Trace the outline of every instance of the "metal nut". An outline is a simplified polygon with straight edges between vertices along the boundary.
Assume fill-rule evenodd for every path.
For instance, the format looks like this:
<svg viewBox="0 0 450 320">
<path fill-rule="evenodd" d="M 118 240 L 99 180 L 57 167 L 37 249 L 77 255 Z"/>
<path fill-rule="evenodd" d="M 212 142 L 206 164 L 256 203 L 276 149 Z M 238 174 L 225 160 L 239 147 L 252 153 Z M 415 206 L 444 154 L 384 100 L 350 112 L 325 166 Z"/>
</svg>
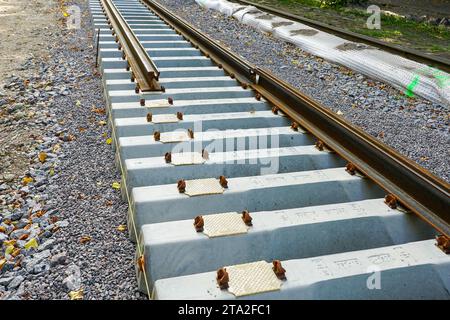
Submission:
<svg viewBox="0 0 450 320">
<path fill-rule="evenodd" d="M 204 228 L 204 220 L 202 216 L 200 215 L 196 217 L 195 216 L 194 222 L 194 226 L 196 231 L 199 232 L 203 232 Z"/>
<path fill-rule="evenodd" d="M 180 193 L 184 193 L 186 188 L 186 184 L 185 180 L 182 179 L 177 182 L 177 187 Z"/>
<path fill-rule="evenodd" d="M 144 107 L 145 105 L 145 100 L 146 99 L 142 98 L 140 100 L 140 106 Z"/>
<path fill-rule="evenodd" d="M 139 94 L 140 90 L 140 87 L 138 83 L 137 83 L 135 87 L 135 93 L 138 94 Z"/>
<path fill-rule="evenodd" d="M 165 158 L 165 162 L 167 163 L 171 163 L 171 152 L 166 152 L 164 158 Z"/>
<path fill-rule="evenodd" d="M 140 256 L 137 260 L 137 264 L 140 271 L 143 272 L 144 270 L 144 256 Z"/>
<path fill-rule="evenodd" d="M 148 112 L 150 113 L 147 113 L 146 120 L 147 118 L 147 122 L 152 122 L 152 113 Z"/>
<path fill-rule="evenodd" d="M 242 211 L 242 219 L 247 226 L 252 226 L 252 218 L 247 210 L 243 210 L 245 211 Z"/>
<path fill-rule="evenodd" d="M 159 131 L 155 131 L 153 135 L 154 136 L 154 140 L 157 141 L 161 140 L 160 139 L 160 132 Z"/>
<path fill-rule="evenodd" d="M 259 92 L 255 94 L 255 99 L 259 101 L 261 100 L 262 96 Z"/>
<path fill-rule="evenodd" d="M 167 91 L 166 90 L 164 86 L 161 86 L 161 91 L 163 92 Z"/>
<path fill-rule="evenodd" d="M 177 112 L 177 114 L 176 115 L 179 120 L 183 120 L 183 113 L 181 112 Z"/>
<path fill-rule="evenodd" d="M 220 185 L 224 188 L 228 188 L 228 181 L 227 181 L 225 176 L 221 175 L 219 178 Z"/>
<path fill-rule="evenodd" d="M 171 105 L 173 105 L 173 98 L 169 97 L 168 98 L 168 103 Z"/>
<path fill-rule="evenodd" d="M 280 260 L 273 260 L 273 268 L 272 268 L 274 272 L 278 279 L 282 280 L 286 279 L 285 273 L 286 271 L 282 266 Z"/>
<path fill-rule="evenodd" d="M 356 166 L 352 163 L 348 163 L 346 166 L 346 171 L 351 175 L 355 175 L 357 171 L 357 170 Z"/>
<path fill-rule="evenodd" d="M 223 290 L 228 288 L 229 286 L 228 281 L 229 283 L 229 277 L 228 273 L 225 268 L 220 268 L 217 272 L 216 280 L 218 285 L 219 285 L 219 288 Z"/>
<path fill-rule="evenodd" d="M 325 147 L 325 143 L 324 145 L 323 141 L 319 140 L 315 143 L 315 147 L 320 151 L 323 151 Z"/>
<path fill-rule="evenodd" d="M 192 129 L 188 129 L 187 132 L 188 130 L 188 136 L 192 139 L 194 139 L 194 133 Z"/>
<path fill-rule="evenodd" d="M 279 109 L 280 110 L 277 106 L 273 106 L 272 108 L 272 112 L 275 114 L 278 114 Z"/>
<path fill-rule="evenodd" d="M 297 124 L 295 121 L 293 123 L 292 121 L 291 128 L 292 129 L 295 131 L 298 131 L 299 127 L 298 122 Z"/>
<path fill-rule="evenodd" d="M 392 194 L 388 194 L 385 196 L 385 200 L 384 202 L 392 209 L 396 209 L 398 205 L 398 201 L 396 196 Z"/>
<path fill-rule="evenodd" d="M 450 238 L 444 235 L 437 235 L 436 238 L 436 246 L 438 246 L 444 253 L 449 254 L 450 254 Z"/>
</svg>

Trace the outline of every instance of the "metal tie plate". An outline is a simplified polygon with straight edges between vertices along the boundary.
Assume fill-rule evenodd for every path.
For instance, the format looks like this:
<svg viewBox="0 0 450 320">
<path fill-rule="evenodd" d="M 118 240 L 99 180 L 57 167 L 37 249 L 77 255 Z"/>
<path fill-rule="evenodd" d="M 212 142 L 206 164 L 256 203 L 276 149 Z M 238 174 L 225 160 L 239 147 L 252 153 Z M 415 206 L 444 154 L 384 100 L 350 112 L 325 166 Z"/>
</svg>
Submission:
<svg viewBox="0 0 450 320">
<path fill-rule="evenodd" d="M 186 185 L 185 194 L 192 197 L 193 196 L 207 195 L 218 194 L 223 194 L 224 188 L 220 184 L 219 179 L 213 178 L 208 178 L 205 179 L 186 180 Z"/>
<path fill-rule="evenodd" d="M 176 132 L 171 132 L 161 133 L 160 136 L 160 140 L 162 143 L 166 143 L 181 142 L 188 141 L 191 139 L 190 138 L 187 132 L 179 131 L 174 131 Z"/>
<path fill-rule="evenodd" d="M 172 153 L 171 156 L 171 164 L 178 166 L 181 165 L 186 165 L 203 164 L 206 160 L 203 158 L 201 153 L 197 152 L 184 152 L 180 153 Z"/>
<path fill-rule="evenodd" d="M 226 212 L 228 213 L 223 213 L 207 215 L 202 216 L 204 220 L 204 229 L 203 233 L 211 238 L 225 236 L 234 235 L 247 233 L 249 228 L 242 219 L 242 215 L 237 212 Z"/>
<path fill-rule="evenodd" d="M 272 264 L 265 261 L 259 261 L 250 263 L 231 266 L 225 268 L 229 275 L 229 286 L 228 291 L 238 297 L 273 291 L 280 290 L 282 281 L 277 278 L 272 268 Z"/>
<path fill-rule="evenodd" d="M 166 108 L 171 106 L 167 99 L 162 99 L 164 100 L 153 100 L 149 101 L 149 105 L 146 107 L 151 108 Z"/>
<path fill-rule="evenodd" d="M 179 120 L 175 114 L 160 114 L 158 115 L 153 115 L 152 118 L 151 122 L 154 123 L 172 123 L 179 122 Z"/>
</svg>

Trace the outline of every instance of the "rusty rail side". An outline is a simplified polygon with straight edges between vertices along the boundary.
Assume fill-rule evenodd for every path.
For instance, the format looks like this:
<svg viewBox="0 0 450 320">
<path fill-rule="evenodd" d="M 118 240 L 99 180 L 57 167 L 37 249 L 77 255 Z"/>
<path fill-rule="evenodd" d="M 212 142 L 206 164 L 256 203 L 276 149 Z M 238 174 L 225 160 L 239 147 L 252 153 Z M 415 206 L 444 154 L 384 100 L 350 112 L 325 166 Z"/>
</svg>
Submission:
<svg viewBox="0 0 450 320">
<path fill-rule="evenodd" d="M 101 0 L 101 2 L 104 12 L 107 16 L 108 20 L 114 31 L 117 37 L 116 39 L 119 43 L 124 53 L 124 58 L 127 60 L 132 71 L 134 80 L 136 80 L 139 89 L 144 92 L 149 91 L 162 91 L 161 86 L 158 81 L 159 77 L 159 72 L 156 66 L 151 59 L 143 46 L 123 17 L 115 5 L 111 0 Z"/>
<path fill-rule="evenodd" d="M 284 82 L 265 70 L 255 67 L 240 57 L 232 53 L 217 42 L 200 32 L 156 2 L 149 0 L 139 0 L 189 41 L 236 78 L 244 86 L 249 86 L 274 105 L 279 108 L 301 126 L 346 160 L 355 165 L 357 169 L 389 193 L 396 196 L 400 204 L 416 214 L 444 235 L 450 236 L 450 185 L 410 160 L 329 110 L 290 85 Z"/>
</svg>

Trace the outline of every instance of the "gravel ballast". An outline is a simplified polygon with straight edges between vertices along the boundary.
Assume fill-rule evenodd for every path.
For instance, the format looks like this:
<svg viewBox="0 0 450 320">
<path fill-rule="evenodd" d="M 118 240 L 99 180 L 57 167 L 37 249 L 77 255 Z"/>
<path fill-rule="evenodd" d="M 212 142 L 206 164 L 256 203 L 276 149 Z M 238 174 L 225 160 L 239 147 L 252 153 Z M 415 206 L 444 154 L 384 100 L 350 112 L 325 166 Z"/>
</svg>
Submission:
<svg viewBox="0 0 450 320">
<path fill-rule="evenodd" d="M 397 90 L 381 82 L 369 79 L 361 74 L 355 73 L 346 68 L 311 55 L 294 46 L 262 33 L 216 11 L 203 9 L 192 0 L 157 0 L 179 16 L 257 66 L 265 68 L 321 103 L 332 111 L 342 113 L 345 119 L 356 125 L 446 181 L 450 181 L 449 142 L 449 116 L 450 106 L 438 105 L 417 97 L 412 99 L 407 97 Z"/>
<path fill-rule="evenodd" d="M 0 232 L 0 243 L 3 253 L 10 246 L 6 264 L 0 271 L 0 299 L 145 299 L 146 296 L 137 291 L 134 263 L 135 246 L 128 238 L 126 227 L 127 205 L 121 200 L 120 191 L 112 186 L 121 179 L 114 165 L 114 153 L 111 145 L 107 143 L 109 136 L 106 119 L 101 78 L 95 67 L 96 54 L 92 23 L 87 1 L 80 0 L 65 5 L 78 4 L 82 13 L 82 25 L 80 30 L 67 30 L 63 14 L 55 3 L 54 13 L 60 21 L 44 41 L 49 44 L 48 59 L 29 59 L 24 67 L 36 72 L 25 77 L 29 80 L 26 87 L 22 85 L 25 79 L 17 76 L 8 78 L 3 89 L 7 103 L 0 108 L 12 108 L 17 97 L 25 96 L 30 109 L 37 108 L 37 115 L 30 119 L 12 110 L 10 116 L 1 124 L 11 126 L 28 126 L 31 134 L 33 123 L 37 121 L 40 130 L 32 151 L 28 154 L 30 161 L 30 169 L 19 176 L 0 177 L 0 221 L 6 232 Z M 43 103 L 36 106 L 36 102 L 27 100 L 28 95 Z M 26 244 L 33 239 L 35 245 L 27 250 Z M 25 186 L 23 178 L 32 178 L 28 181 Z M 16 257 L 12 256 L 13 251 L 20 252 Z M 42 161 L 41 154 L 47 157 Z M 15 224 L 17 230 L 11 231 Z"/>
</svg>

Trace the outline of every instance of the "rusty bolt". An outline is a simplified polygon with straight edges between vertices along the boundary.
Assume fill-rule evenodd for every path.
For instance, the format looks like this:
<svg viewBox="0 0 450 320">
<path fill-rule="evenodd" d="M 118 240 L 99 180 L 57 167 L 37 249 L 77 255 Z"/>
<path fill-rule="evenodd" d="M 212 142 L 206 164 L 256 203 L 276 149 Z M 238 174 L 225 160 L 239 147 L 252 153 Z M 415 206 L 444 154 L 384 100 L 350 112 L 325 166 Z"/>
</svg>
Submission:
<svg viewBox="0 0 450 320">
<path fill-rule="evenodd" d="M 319 151 L 323 151 L 325 147 L 325 144 L 322 142 L 324 141 L 318 140 L 315 145 L 315 146 Z"/>
<path fill-rule="evenodd" d="M 258 92 L 257 94 L 256 92 L 255 99 L 259 101 L 260 101 L 262 97 L 262 95 Z"/>
<path fill-rule="evenodd" d="M 130 71 L 130 66 L 128 62 L 127 60 L 126 71 Z"/>
<path fill-rule="evenodd" d="M 147 118 L 147 122 L 152 122 L 152 113 L 148 112 L 150 113 L 147 113 L 146 120 Z"/>
<path fill-rule="evenodd" d="M 160 139 L 160 132 L 159 131 L 155 131 L 153 135 L 154 135 L 154 139 L 155 141 L 159 141 Z"/>
<path fill-rule="evenodd" d="M 135 87 L 135 92 L 137 95 L 140 91 L 140 87 L 138 83 L 137 83 Z"/>
<path fill-rule="evenodd" d="M 248 210 L 244 210 L 243 212 L 242 210 L 242 219 L 247 226 L 252 226 L 252 218 L 249 213 Z"/>
<path fill-rule="evenodd" d="M 194 139 L 194 133 L 192 129 L 188 129 L 188 136 L 192 139 Z"/>
<path fill-rule="evenodd" d="M 352 163 L 348 163 L 346 166 L 346 171 L 351 175 L 355 175 L 357 171 L 357 170 L 356 166 Z"/>
<path fill-rule="evenodd" d="M 209 158 L 209 152 L 208 154 L 207 150 L 203 149 L 202 152 L 202 158 L 206 160 L 210 159 Z"/>
<path fill-rule="evenodd" d="M 198 216 L 196 216 L 194 220 L 194 226 L 196 231 L 199 232 L 203 232 L 204 228 L 204 220 L 202 216 L 200 215 Z"/>
<path fill-rule="evenodd" d="M 131 80 L 130 78 L 131 82 L 133 82 L 135 81 L 135 77 L 134 72 L 131 72 Z"/>
<path fill-rule="evenodd" d="M 247 89 L 248 88 L 248 84 L 244 82 L 242 83 L 241 84 L 241 85 L 243 89 Z"/>
<path fill-rule="evenodd" d="M 176 115 L 179 120 L 183 120 L 183 113 L 181 112 L 177 112 L 177 114 Z"/>
<path fill-rule="evenodd" d="M 234 73 L 230 73 L 229 75 L 233 80 L 235 78 L 235 74 Z"/>
<path fill-rule="evenodd" d="M 137 264 L 140 272 L 143 272 L 144 270 L 144 256 L 140 256 L 137 260 Z"/>
<path fill-rule="evenodd" d="M 166 88 L 163 86 L 161 86 L 161 91 L 164 92 L 166 91 Z"/>
<path fill-rule="evenodd" d="M 166 152 L 164 158 L 165 158 L 165 162 L 167 163 L 171 163 L 171 152 Z"/>
<path fill-rule="evenodd" d="M 449 254 L 450 254 L 450 240 L 447 236 L 443 235 L 437 235 L 436 238 L 436 246 L 438 246 L 444 253 Z"/>
<path fill-rule="evenodd" d="M 298 131 L 299 126 L 297 122 L 296 124 L 295 120 L 293 123 L 292 121 L 291 127 L 294 131 Z"/>
<path fill-rule="evenodd" d="M 122 52 L 122 59 L 125 60 L 126 60 L 126 56 L 125 52 Z"/>
<path fill-rule="evenodd" d="M 216 277 L 217 283 L 219 286 L 219 288 L 223 290 L 228 288 L 229 286 L 228 281 L 229 283 L 229 277 L 228 273 L 225 268 L 221 268 L 217 271 L 217 275 Z"/>
<path fill-rule="evenodd" d="M 182 179 L 177 182 L 177 187 L 180 193 L 184 193 L 186 188 L 186 184 L 185 180 Z"/>
<path fill-rule="evenodd" d="M 115 42 L 117 43 L 119 40 L 117 34 L 115 37 Z"/>
<path fill-rule="evenodd" d="M 122 50 L 122 46 L 119 42 L 118 46 L 118 50 Z"/>
<path fill-rule="evenodd" d="M 171 105 L 173 105 L 173 98 L 169 97 L 168 98 L 168 103 Z"/>
<path fill-rule="evenodd" d="M 282 266 L 280 260 L 273 260 L 273 268 L 272 268 L 274 272 L 278 279 L 282 280 L 286 279 L 285 273 L 286 271 Z"/>
<path fill-rule="evenodd" d="M 140 100 L 140 106 L 144 107 L 145 105 L 145 100 L 146 99 L 142 98 Z"/>
<path fill-rule="evenodd" d="M 221 175 L 219 178 L 220 185 L 224 188 L 228 188 L 228 181 L 227 181 L 225 176 Z"/>
<path fill-rule="evenodd" d="M 396 209 L 398 204 L 398 201 L 396 196 L 392 194 L 388 194 L 385 196 L 385 200 L 384 202 L 392 209 Z"/>
<path fill-rule="evenodd" d="M 278 114 L 279 109 L 280 110 L 277 106 L 273 106 L 272 108 L 272 112 L 275 114 Z"/>
<path fill-rule="evenodd" d="M 208 59 L 210 57 L 209 53 L 205 53 L 205 55 Z"/>
<path fill-rule="evenodd" d="M 223 67 L 223 65 L 221 64 L 219 64 L 217 65 L 219 69 L 222 69 Z"/>
</svg>

